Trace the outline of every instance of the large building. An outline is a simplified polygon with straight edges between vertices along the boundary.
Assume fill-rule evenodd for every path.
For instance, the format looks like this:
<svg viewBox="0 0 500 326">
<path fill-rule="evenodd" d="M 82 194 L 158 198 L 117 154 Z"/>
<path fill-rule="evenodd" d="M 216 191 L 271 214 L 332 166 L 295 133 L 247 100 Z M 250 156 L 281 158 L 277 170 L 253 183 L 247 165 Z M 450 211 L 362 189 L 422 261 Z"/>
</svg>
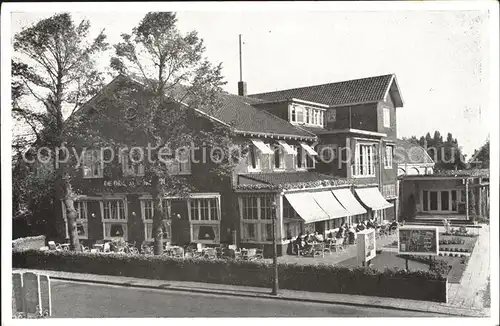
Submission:
<svg viewBox="0 0 500 326">
<path fill-rule="evenodd" d="M 220 94 L 222 107 L 213 113 L 194 108 L 201 123 L 196 124 L 197 128 L 210 128 L 217 123 L 232 129 L 235 144 L 251 144 L 247 159 L 236 166 L 228 178 L 210 174 L 205 164 L 186 161 L 169 164 L 169 174 L 181 177 L 197 189 L 186 197 L 171 195 L 163 197 L 162 206 L 170 227 L 166 235 L 168 241 L 181 245 L 192 243 L 217 244 L 223 242 L 234 242 L 242 247 L 263 246 L 266 253 L 270 252 L 272 239 L 272 213 L 276 211 L 278 248 L 281 255 L 285 253 L 292 238 L 303 232 L 327 232 L 343 223 L 355 223 L 373 216 L 379 220 L 390 220 L 398 216 L 397 164 L 393 158 L 397 142 L 396 111 L 403 103 L 395 75 L 380 76 L 247 96 L 244 92 L 247 87 L 240 87 L 240 95 Z M 98 151 L 89 151 L 84 166 L 72 177 L 81 194 L 74 205 L 78 213 L 77 228 L 81 239 L 92 243 L 98 240 L 122 236 L 126 241 L 139 243 L 152 239 L 152 220 L 153 210 L 151 191 L 147 184 L 138 186 L 129 182 L 127 176 L 133 175 L 139 178 L 144 175 L 144 166 L 131 167 L 125 160 L 121 167 L 106 171 L 107 167 L 99 163 Z M 118 76 L 93 101 L 115 94 L 130 81 L 128 77 Z M 68 237 L 65 212 L 62 208 L 57 217 L 60 238 Z M 108 109 L 118 119 L 126 119 L 128 107 Z"/>
</svg>

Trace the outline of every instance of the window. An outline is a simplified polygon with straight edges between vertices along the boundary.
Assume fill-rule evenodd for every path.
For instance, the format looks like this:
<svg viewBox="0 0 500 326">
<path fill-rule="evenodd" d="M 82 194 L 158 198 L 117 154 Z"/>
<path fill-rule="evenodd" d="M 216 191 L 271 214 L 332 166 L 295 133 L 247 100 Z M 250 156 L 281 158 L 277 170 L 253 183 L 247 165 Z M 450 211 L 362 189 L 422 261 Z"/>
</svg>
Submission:
<svg viewBox="0 0 500 326">
<path fill-rule="evenodd" d="M 103 162 L 101 158 L 101 151 L 97 150 L 85 150 L 83 156 L 84 156 L 83 163 L 83 178 L 103 178 Z"/>
<path fill-rule="evenodd" d="M 392 169 L 393 167 L 393 162 L 394 150 L 393 152 L 394 147 L 391 145 L 387 145 L 385 148 L 385 164 L 384 164 L 386 169 Z"/>
<path fill-rule="evenodd" d="M 324 111 L 320 111 L 319 120 L 319 124 L 320 126 L 324 126 L 324 116 L 325 112 Z"/>
<path fill-rule="evenodd" d="M 292 105 L 291 108 L 291 121 L 294 122 L 296 121 L 296 109 L 294 105 Z"/>
<path fill-rule="evenodd" d="M 390 120 L 390 109 L 388 108 L 383 108 L 383 121 L 384 127 L 389 128 L 391 127 Z"/>
<path fill-rule="evenodd" d="M 73 201 L 73 205 L 76 212 L 76 225 L 77 231 L 79 238 L 84 239 L 88 239 L 88 218 L 87 201 Z M 65 224 L 66 234 L 66 238 L 69 238 L 68 230 L 67 215 L 65 206 L 63 202 L 61 202 L 62 206 L 63 217 Z"/>
<path fill-rule="evenodd" d="M 104 239 L 108 239 L 116 237 L 122 237 L 126 241 L 128 237 L 127 220 L 125 200 L 121 199 L 106 199 L 101 202 L 102 217 L 103 225 L 103 229 Z"/>
<path fill-rule="evenodd" d="M 303 222 L 299 215 L 293 208 L 285 197 L 283 197 L 283 218 L 285 233 L 285 239 L 290 239 L 296 237 L 299 233 L 303 232 Z"/>
<path fill-rule="evenodd" d="M 310 121 L 310 116 L 311 110 L 310 108 L 306 108 L 306 123 L 308 123 L 309 125 Z"/>
<path fill-rule="evenodd" d="M 200 199 L 192 199 L 189 201 L 190 209 L 190 219 L 196 221 L 214 221 L 219 220 L 218 207 L 217 202 L 217 198 L 202 198 Z"/>
<path fill-rule="evenodd" d="M 132 159 L 130 159 L 130 155 L 127 153 L 128 154 L 123 153 L 121 160 L 122 160 L 122 170 L 124 175 L 127 176 L 144 176 L 145 173 L 144 166 L 143 162 L 140 162 L 140 158 L 138 157 L 134 157 L 134 154 L 132 154 Z"/>
<path fill-rule="evenodd" d="M 459 209 L 458 204 L 460 201 L 460 192 L 456 190 L 422 190 L 422 210 L 425 211 L 451 212 L 457 212 Z"/>
<path fill-rule="evenodd" d="M 191 198 L 188 202 L 190 217 L 190 221 L 191 241 L 195 241 L 203 243 L 218 243 L 220 240 L 220 206 L 219 208 L 220 198 L 213 196 L 215 197 L 203 198 Z"/>
<path fill-rule="evenodd" d="M 369 144 L 371 145 L 365 144 L 356 144 L 355 159 L 354 172 L 354 176 L 375 176 L 375 145 Z"/>
<path fill-rule="evenodd" d="M 301 107 L 296 107 L 297 118 L 297 122 L 299 122 L 303 123 L 304 121 L 304 115 L 303 108 Z"/>
<path fill-rule="evenodd" d="M 242 219 L 242 242 L 264 242 L 272 240 L 271 224 L 273 211 L 272 206 L 275 196 L 271 194 L 267 195 L 247 195 L 239 197 L 240 211 L 240 215 Z"/>
<path fill-rule="evenodd" d="M 261 159 L 257 148 L 252 144 L 251 144 L 249 148 L 249 152 L 248 157 L 249 161 L 248 163 L 249 171 L 260 171 L 261 167 L 260 161 Z"/>
<path fill-rule="evenodd" d="M 144 225 L 144 236 L 146 240 L 153 240 L 153 226 L 154 208 L 152 199 L 141 199 L 141 206 L 142 218 Z M 166 199 L 162 199 L 160 207 L 163 215 L 162 218 L 164 220 L 170 220 L 171 212 L 171 204 L 170 200 Z M 163 239 L 171 239 L 171 233 L 170 226 L 167 222 L 163 228 Z"/>
<path fill-rule="evenodd" d="M 313 169 L 315 166 L 315 159 L 311 157 L 311 156 L 304 152 L 304 150 L 301 146 L 297 146 L 291 145 L 291 147 L 295 150 L 297 154 L 295 155 L 294 156 L 294 164 L 295 168 L 300 170 L 309 169 Z"/>
<path fill-rule="evenodd" d="M 326 116 L 327 122 L 336 122 L 336 109 L 329 109 Z"/>
<path fill-rule="evenodd" d="M 271 159 L 272 161 L 272 165 L 274 168 L 275 169 L 284 169 L 285 165 L 284 158 L 285 160 L 285 156 L 280 145 L 275 145 L 274 148 L 274 154 Z"/>
<path fill-rule="evenodd" d="M 165 159 L 166 163 L 167 171 L 172 175 L 184 175 L 191 174 L 191 170 L 190 151 L 186 149 L 186 150 L 179 150 L 169 159 Z"/>
</svg>

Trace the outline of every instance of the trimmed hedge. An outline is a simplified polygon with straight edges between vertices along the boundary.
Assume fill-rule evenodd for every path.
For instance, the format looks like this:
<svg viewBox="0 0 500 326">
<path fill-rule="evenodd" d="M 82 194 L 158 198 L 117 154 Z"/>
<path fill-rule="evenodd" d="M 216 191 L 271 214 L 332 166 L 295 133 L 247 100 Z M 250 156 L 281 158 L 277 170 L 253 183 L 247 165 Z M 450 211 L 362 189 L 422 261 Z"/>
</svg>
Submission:
<svg viewBox="0 0 500 326">
<path fill-rule="evenodd" d="M 165 280 L 189 281 L 263 287 L 272 287 L 272 264 L 263 261 L 215 260 L 179 258 L 160 256 L 86 253 L 67 251 L 58 251 L 21 250 L 13 252 L 13 267 L 58 270 L 70 272 L 99 274 Z M 322 265 L 279 264 L 279 280 L 280 288 L 294 290 L 401 298 L 442 302 L 446 302 L 446 278 L 436 272 L 395 270 L 387 269 L 383 272 L 367 267 L 350 268 Z"/>
<path fill-rule="evenodd" d="M 14 250 L 31 249 L 38 250 L 42 247 L 46 245 L 46 236 L 44 235 L 40 235 L 38 236 L 19 238 L 17 239 L 12 241 L 12 249 Z"/>
</svg>

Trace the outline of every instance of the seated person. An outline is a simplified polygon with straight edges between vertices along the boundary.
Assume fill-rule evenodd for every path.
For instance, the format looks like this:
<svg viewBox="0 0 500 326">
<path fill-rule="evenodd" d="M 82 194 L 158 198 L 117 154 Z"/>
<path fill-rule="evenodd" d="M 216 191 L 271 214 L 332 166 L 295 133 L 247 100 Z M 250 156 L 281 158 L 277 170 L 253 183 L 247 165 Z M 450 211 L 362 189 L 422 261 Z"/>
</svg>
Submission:
<svg viewBox="0 0 500 326">
<path fill-rule="evenodd" d="M 392 229 L 396 229 L 399 225 L 397 221 L 394 219 L 392 223 L 390 224 L 390 228 Z"/>
<path fill-rule="evenodd" d="M 321 242 L 325 241 L 324 240 L 323 235 L 322 235 L 317 232 L 315 232 L 314 237 L 314 241 Z"/>
<path fill-rule="evenodd" d="M 362 223 L 358 223 L 356 227 L 356 232 L 357 232 L 365 230 L 365 225 L 363 223 L 365 222 L 360 222 Z"/>
<path fill-rule="evenodd" d="M 373 219 L 370 219 L 369 221 L 368 219 L 367 228 L 373 229 L 377 228 L 376 227 L 375 223 Z"/>
<path fill-rule="evenodd" d="M 344 237 L 345 233 L 345 230 L 343 226 L 341 226 L 336 234 L 336 238 L 339 239 L 343 237 Z"/>
</svg>

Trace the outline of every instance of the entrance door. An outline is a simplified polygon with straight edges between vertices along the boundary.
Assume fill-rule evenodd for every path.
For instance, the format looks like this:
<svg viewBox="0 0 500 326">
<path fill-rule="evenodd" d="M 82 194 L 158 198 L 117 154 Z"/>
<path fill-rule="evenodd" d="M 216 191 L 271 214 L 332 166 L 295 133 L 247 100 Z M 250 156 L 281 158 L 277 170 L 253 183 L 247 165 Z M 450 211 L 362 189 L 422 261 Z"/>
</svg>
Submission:
<svg viewBox="0 0 500 326">
<path fill-rule="evenodd" d="M 190 228 L 187 204 L 186 200 L 178 199 L 171 199 L 171 232 L 172 244 L 179 245 L 184 245 L 190 243 Z"/>
</svg>

